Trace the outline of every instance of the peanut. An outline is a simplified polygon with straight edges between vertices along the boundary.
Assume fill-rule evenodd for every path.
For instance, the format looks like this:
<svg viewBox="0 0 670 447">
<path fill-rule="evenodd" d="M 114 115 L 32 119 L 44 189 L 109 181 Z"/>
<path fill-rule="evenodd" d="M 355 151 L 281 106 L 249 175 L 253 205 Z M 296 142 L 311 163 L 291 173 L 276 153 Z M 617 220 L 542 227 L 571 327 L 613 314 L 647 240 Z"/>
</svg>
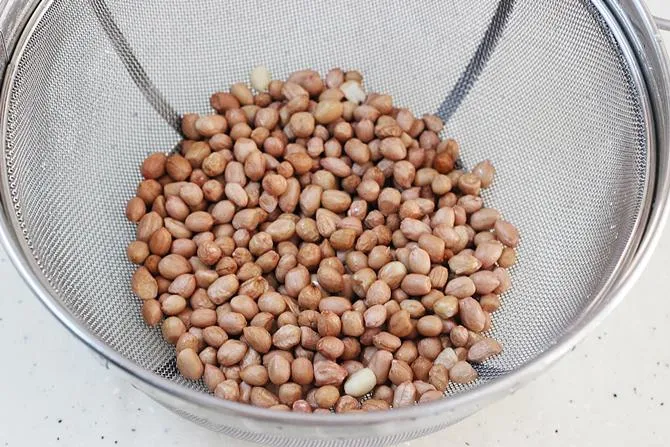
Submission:
<svg viewBox="0 0 670 447">
<path fill-rule="evenodd" d="M 491 314 L 501 306 L 500 296 L 512 285 L 508 268 L 515 264 L 520 232 L 480 197 L 480 190 L 492 184 L 495 170 L 488 159 L 477 164 L 470 172 L 453 169 L 461 151 L 455 140 L 441 138 L 445 123 L 434 114 L 416 118 L 408 109 L 398 108 L 388 94 L 364 91 L 360 72 L 332 69 L 323 80 L 315 70 L 298 70 L 285 81 L 272 80 L 269 71 L 260 65 L 250 72 L 251 90 L 244 82 L 209 97 L 214 114 L 185 114 L 180 154 L 150 153 L 141 165 L 143 179 L 126 207 L 126 217 L 137 224 L 136 240 L 127 246 L 127 257 L 137 268 L 131 279 L 132 290 L 142 301 L 142 315 L 148 326 L 160 324 L 164 339 L 175 346 L 178 369 L 187 380 L 203 379 L 208 389 L 218 397 L 282 411 L 326 413 L 333 408 L 337 413 L 373 411 L 439 399 L 450 381 L 467 384 L 478 377 L 471 365 L 501 352 L 501 344 L 480 334 L 491 327 Z M 356 399 L 372 392 L 374 398 L 362 404 Z"/>
</svg>

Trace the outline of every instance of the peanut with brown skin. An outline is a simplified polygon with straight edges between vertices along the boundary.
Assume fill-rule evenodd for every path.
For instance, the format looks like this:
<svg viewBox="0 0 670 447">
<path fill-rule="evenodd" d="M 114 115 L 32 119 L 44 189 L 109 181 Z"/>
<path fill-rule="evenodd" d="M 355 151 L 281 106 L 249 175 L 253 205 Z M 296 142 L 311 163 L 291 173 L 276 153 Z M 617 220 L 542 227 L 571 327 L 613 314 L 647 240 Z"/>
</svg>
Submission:
<svg viewBox="0 0 670 447">
<path fill-rule="evenodd" d="M 136 240 L 127 247 L 128 259 L 138 266 L 132 280 L 133 290 L 143 301 L 142 315 L 149 326 L 160 323 L 165 340 L 176 345 L 178 367 L 186 378 L 200 379 L 219 397 L 283 411 L 345 412 L 372 411 L 438 399 L 449 380 L 465 384 L 477 378 L 468 362 L 481 362 L 501 351 L 500 344 L 479 334 L 491 328 L 491 314 L 501 306 L 499 295 L 512 286 L 507 268 L 515 264 L 520 232 L 478 195 L 491 184 L 496 170 L 487 159 L 468 171 L 453 170 L 460 151 L 457 141 L 439 138 L 445 124 L 433 114 L 418 118 L 406 109 L 396 108 L 390 95 L 364 91 L 360 72 L 331 69 L 324 81 L 313 69 L 294 72 L 286 82 L 270 79 L 266 69 L 256 68 L 251 77 L 256 95 L 243 83 L 232 84 L 230 92 L 215 93 L 209 100 L 216 114 L 186 114 L 181 121 L 185 139 L 178 154 L 151 153 L 142 163 L 143 180 L 125 209 L 128 219 L 138 224 Z M 375 397 L 361 405 L 355 396 L 339 396 L 346 378 L 367 369 L 374 377 Z"/>
</svg>

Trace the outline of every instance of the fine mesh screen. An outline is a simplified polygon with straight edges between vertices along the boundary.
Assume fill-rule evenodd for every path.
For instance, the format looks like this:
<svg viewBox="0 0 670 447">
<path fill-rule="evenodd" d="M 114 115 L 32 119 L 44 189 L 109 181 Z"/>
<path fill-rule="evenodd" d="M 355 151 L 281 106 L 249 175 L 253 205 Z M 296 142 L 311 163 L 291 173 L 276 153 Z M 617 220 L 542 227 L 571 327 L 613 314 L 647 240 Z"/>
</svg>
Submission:
<svg viewBox="0 0 670 447">
<path fill-rule="evenodd" d="M 495 48 L 477 80 L 447 124 L 447 134 L 459 140 L 465 168 L 488 157 L 498 169 L 494 186 L 484 194 L 486 205 L 497 208 L 522 230 L 519 264 L 513 268 L 513 288 L 494 317 L 492 335 L 505 345 L 503 354 L 479 368 L 482 382 L 511 371 L 550 347 L 582 313 L 616 267 L 632 234 L 644 199 L 649 157 L 646 149 L 648 125 L 642 113 L 639 92 L 618 46 L 592 3 L 578 0 L 516 1 Z M 31 32 L 13 74 L 6 115 L 5 158 L 9 181 L 8 187 L 16 230 L 23 234 L 27 250 L 60 301 L 104 342 L 141 367 L 192 388 L 176 374 L 173 349 L 163 342 L 159 331 L 146 328 L 140 316 L 140 302 L 130 293 L 131 264 L 126 260 L 125 247 L 134 237 L 134 226 L 125 220 L 124 209 L 140 178 L 138 166 L 148 153 L 158 150 L 170 151 L 180 137 L 150 105 L 125 68 L 88 0 L 53 2 Z M 476 51 L 498 5 L 498 1 L 362 2 L 350 0 L 315 4 L 308 1 L 277 2 L 243 1 L 223 2 L 166 0 L 159 2 L 107 1 L 116 24 L 157 90 L 177 112 L 208 112 L 208 95 L 247 77 L 251 67 L 264 63 L 278 79 L 299 68 L 313 67 L 323 72 L 334 66 L 361 70 L 368 90 L 390 92 L 398 105 L 409 106 L 417 115 L 438 110 Z"/>
</svg>

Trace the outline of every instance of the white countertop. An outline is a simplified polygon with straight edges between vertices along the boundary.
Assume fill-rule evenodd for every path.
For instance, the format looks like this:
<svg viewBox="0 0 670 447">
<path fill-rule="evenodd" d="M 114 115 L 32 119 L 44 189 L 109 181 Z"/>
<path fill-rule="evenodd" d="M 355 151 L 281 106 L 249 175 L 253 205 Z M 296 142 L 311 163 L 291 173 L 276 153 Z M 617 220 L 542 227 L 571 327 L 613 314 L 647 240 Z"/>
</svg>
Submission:
<svg viewBox="0 0 670 447">
<path fill-rule="evenodd" d="M 412 447 L 434 446 L 448 441 L 450 446 L 601 446 L 662 446 L 670 444 L 670 302 L 667 291 L 670 282 L 670 228 L 665 233 L 647 269 L 624 301 L 595 332 L 550 370 L 533 383 L 447 430 L 407 444 Z M 66 331 L 31 294 L 0 248 L 0 282 L 3 288 L 0 334 L 3 349 L 0 364 L 0 446 L 142 446 L 149 445 L 176 446 L 251 446 L 208 431 L 182 419 L 161 407 L 117 376 L 112 375 L 99 364 L 85 347 Z M 670 4 L 665 0 L 651 0 L 648 5 L 656 14 L 670 17 Z"/>
</svg>

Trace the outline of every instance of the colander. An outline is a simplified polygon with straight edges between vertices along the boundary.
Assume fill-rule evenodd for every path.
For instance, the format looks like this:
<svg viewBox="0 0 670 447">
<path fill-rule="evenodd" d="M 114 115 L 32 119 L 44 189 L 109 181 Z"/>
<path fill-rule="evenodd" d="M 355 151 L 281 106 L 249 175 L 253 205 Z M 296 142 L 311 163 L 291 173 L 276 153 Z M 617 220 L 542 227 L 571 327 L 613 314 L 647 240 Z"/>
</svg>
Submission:
<svg viewBox="0 0 670 447">
<path fill-rule="evenodd" d="M 177 413 L 212 430 L 268 445 L 386 445 L 421 436 L 448 426 L 531 380 L 567 351 L 618 303 L 647 262 L 666 215 L 670 168 L 668 163 L 670 106 L 668 61 L 653 19 L 639 0 L 433 0 L 418 2 L 357 1 L 317 2 L 310 1 L 118 0 L 0 0 L 0 60 L 5 73 L 2 88 L 0 186 L 2 206 L 0 233 L 5 249 L 33 291 L 69 330 L 94 351 L 108 368 L 121 371 L 138 388 Z M 208 113 L 208 96 L 246 78 L 252 67 L 265 64 L 278 79 L 301 67 L 324 71 L 335 66 L 362 71 L 368 91 L 385 91 L 418 114 L 435 111 L 447 120 L 447 133 L 460 141 L 464 168 L 488 157 L 497 166 L 497 179 L 483 199 L 521 229 L 522 240 L 512 277 L 514 286 L 495 315 L 491 335 L 504 344 L 503 354 L 478 367 L 480 378 L 473 386 L 449 388 L 447 399 L 425 405 L 370 414 L 318 415 L 280 413 L 220 400 L 204 392 L 203 384 L 184 381 L 176 371 L 173 348 L 140 319 L 140 303 L 129 290 L 132 270 L 124 251 L 135 229 L 124 217 L 125 202 L 134 195 L 141 161 L 150 151 L 170 151 L 181 138 L 177 131 L 180 113 Z"/>
</svg>

